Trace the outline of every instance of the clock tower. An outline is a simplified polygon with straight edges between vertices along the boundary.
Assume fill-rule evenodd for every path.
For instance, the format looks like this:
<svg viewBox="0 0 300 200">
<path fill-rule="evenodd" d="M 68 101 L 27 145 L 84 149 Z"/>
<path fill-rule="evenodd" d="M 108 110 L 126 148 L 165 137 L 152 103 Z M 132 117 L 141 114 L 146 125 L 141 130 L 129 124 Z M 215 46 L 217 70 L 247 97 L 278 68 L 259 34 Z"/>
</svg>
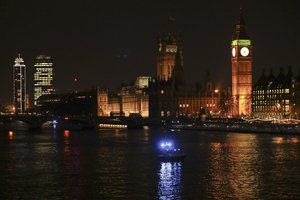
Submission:
<svg viewBox="0 0 300 200">
<path fill-rule="evenodd" d="M 180 65 L 183 66 L 183 58 L 182 47 L 182 43 L 178 36 L 175 34 L 167 33 L 169 34 L 159 36 L 158 38 L 157 49 L 157 76 L 158 80 L 162 80 L 167 81 L 171 79 L 173 70 L 175 66 L 176 58 L 177 51 L 179 51 L 180 61 Z"/>
<path fill-rule="evenodd" d="M 236 25 L 236 29 L 231 44 L 231 51 L 232 73 L 232 114 L 234 117 L 245 116 L 251 116 L 251 105 L 252 83 L 252 43 L 246 31 L 244 19 L 241 15 Z"/>
</svg>

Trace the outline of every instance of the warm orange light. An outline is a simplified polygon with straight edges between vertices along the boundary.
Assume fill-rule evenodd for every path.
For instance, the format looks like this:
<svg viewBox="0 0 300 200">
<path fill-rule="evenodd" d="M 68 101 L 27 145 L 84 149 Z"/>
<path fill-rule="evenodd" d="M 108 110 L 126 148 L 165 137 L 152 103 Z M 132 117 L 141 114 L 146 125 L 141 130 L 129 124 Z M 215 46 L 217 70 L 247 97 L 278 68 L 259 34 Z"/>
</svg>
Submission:
<svg viewBox="0 0 300 200">
<path fill-rule="evenodd" d="M 115 135 L 118 136 L 120 135 L 120 129 L 115 129 Z"/>
<path fill-rule="evenodd" d="M 291 139 L 291 143 L 298 143 L 299 142 L 298 138 L 294 137 L 292 138 Z"/>
<path fill-rule="evenodd" d="M 273 143 L 280 144 L 284 143 L 284 138 L 282 137 L 276 137 L 274 138 L 273 139 Z"/>
<path fill-rule="evenodd" d="M 64 119 L 67 120 L 70 118 L 66 116 Z"/>
<path fill-rule="evenodd" d="M 217 89 L 215 89 L 214 92 L 217 93 L 220 91 Z"/>
<path fill-rule="evenodd" d="M 13 135 L 14 135 L 13 131 L 9 131 L 9 139 L 12 140 L 13 139 Z"/>
<path fill-rule="evenodd" d="M 278 102 L 276 105 L 277 109 L 280 109 L 281 106 Z"/>
<path fill-rule="evenodd" d="M 70 134 L 69 130 L 65 130 L 64 133 L 64 137 L 68 138 L 70 135 Z"/>
</svg>

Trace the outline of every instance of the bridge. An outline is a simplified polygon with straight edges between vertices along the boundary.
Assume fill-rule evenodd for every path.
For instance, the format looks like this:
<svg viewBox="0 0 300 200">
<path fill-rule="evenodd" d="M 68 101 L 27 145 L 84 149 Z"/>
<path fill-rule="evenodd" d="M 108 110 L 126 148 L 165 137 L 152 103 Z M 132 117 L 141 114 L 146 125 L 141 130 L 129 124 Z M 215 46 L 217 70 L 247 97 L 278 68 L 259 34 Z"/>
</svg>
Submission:
<svg viewBox="0 0 300 200">
<path fill-rule="evenodd" d="M 25 114 L 1 114 L 0 117 L 0 129 L 13 130 L 27 130 L 36 129 L 47 128 L 70 129 L 76 129 L 93 128 L 97 126 L 97 120 L 96 120 L 89 116 L 47 116 L 43 115 Z"/>
</svg>

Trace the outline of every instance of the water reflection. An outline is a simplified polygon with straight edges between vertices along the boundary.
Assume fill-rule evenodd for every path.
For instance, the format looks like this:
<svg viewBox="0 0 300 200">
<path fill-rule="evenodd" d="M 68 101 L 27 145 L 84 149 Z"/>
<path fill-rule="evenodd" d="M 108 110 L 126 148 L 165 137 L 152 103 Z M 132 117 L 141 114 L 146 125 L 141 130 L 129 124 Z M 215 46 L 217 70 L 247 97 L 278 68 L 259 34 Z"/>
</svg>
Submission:
<svg viewBox="0 0 300 200">
<path fill-rule="evenodd" d="M 211 143 L 211 153 L 209 174 L 211 182 L 210 183 L 210 187 L 208 187 L 209 192 L 214 199 L 222 199 L 225 195 L 229 198 L 237 198 L 248 199 L 252 197 L 257 197 L 257 190 L 259 182 L 259 171 L 257 167 L 258 163 L 257 140 L 256 135 L 244 134 L 229 134 L 225 143 Z"/>
<path fill-rule="evenodd" d="M 77 140 L 70 136 L 73 136 L 69 130 L 64 130 L 63 133 L 64 138 L 63 143 L 63 174 L 64 172 L 66 178 L 67 186 L 64 191 L 69 194 L 74 199 L 80 199 L 82 195 L 82 180 L 80 177 L 81 164 L 80 159 L 80 149 L 78 145 L 75 141 Z"/>
<path fill-rule="evenodd" d="M 70 134 L 69 130 L 64 130 L 64 136 L 65 138 L 69 138 Z"/>
<path fill-rule="evenodd" d="M 280 136 L 280 138 L 278 135 L 277 137 L 273 137 L 272 142 L 272 143 L 279 144 L 289 143 L 294 144 L 298 143 L 299 141 L 298 137 L 286 137 L 288 138 L 284 137 Z"/>
<path fill-rule="evenodd" d="M 159 199 L 163 200 L 168 199 L 180 199 L 180 198 L 182 194 L 182 187 L 181 183 L 182 169 L 181 162 L 161 162 L 160 165 L 159 178 L 158 191 L 158 195 Z"/>
</svg>

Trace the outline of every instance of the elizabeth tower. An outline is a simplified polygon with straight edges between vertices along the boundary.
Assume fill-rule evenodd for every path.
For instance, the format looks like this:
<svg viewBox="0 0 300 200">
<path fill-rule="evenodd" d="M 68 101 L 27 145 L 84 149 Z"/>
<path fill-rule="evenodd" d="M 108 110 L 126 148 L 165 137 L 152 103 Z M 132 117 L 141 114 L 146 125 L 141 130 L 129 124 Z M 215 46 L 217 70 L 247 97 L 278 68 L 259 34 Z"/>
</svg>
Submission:
<svg viewBox="0 0 300 200">
<path fill-rule="evenodd" d="M 231 44 L 231 51 L 232 73 L 232 115 L 235 117 L 243 116 L 247 116 L 251 115 L 251 103 L 252 81 L 252 43 L 246 31 L 245 27 L 245 23 L 243 17 L 241 15 L 236 25 L 236 29 Z"/>
</svg>

